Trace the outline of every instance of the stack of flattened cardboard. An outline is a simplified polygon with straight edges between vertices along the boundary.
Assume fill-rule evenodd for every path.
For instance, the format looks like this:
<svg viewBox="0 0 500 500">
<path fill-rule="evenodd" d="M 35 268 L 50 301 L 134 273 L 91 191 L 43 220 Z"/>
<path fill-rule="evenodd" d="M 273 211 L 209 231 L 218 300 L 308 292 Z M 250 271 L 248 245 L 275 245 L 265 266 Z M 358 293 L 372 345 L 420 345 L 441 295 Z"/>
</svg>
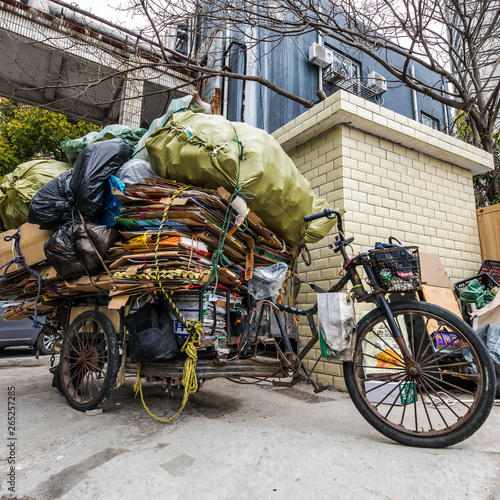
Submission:
<svg viewBox="0 0 500 500">
<path fill-rule="evenodd" d="M 109 307 L 115 309 L 127 303 L 129 298 L 159 291 L 199 291 L 210 282 L 211 290 L 222 289 L 236 297 L 246 292 L 245 281 L 252 276 L 253 268 L 284 262 L 291 266 L 295 251 L 265 226 L 257 215 L 248 209 L 242 196 L 234 198 L 223 188 L 213 190 L 190 187 L 166 180 L 148 179 L 146 184 L 137 184 L 123 191 L 113 189 L 113 194 L 123 203 L 115 226 L 120 232 L 121 238 L 104 257 L 105 268 L 100 274 L 72 280 L 63 280 L 45 260 L 43 246 L 51 232 L 42 231 L 30 224 L 30 233 L 36 242 L 37 256 L 27 260 L 31 268 L 37 271 L 42 280 L 39 294 L 39 282 L 33 274 L 19 266 L 11 266 L 8 273 L 0 283 L 0 298 L 4 300 L 14 298 L 23 304 L 10 308 L 3 316 L 7 319 L 19 319 L 33 315 L 37 295 L 38 314 L 45 314 L 65 300 L 60 296 L 76 298 L 83 295 L 108 291 L 111 299 Z M 12 259 L 11 243 L 5 242 L 4 263 Z M 27 248 L 21 231 L 21 254 Z"/>
<path fill-rule="evenodd" d="M 279 262 L 291 263 L 295 252 L 265 226 L 253 212 L 248 210 L 242 197 L 237 197 L 230 207 L 231 195 L 222 188 L 212 190 L 192 188 L 169 181 L 151 180 L 151 184 L 137 185 L 130 189 L 114 193 L 124 204 L 116 221 L 122 237 L 121 241 L 108 252 L 107 258 L 113 260 L 109 268 L 112 273 L 112 296 L 131 295 L 159 290 L 161 286 L 169 290 L 186 290 L 205 285 L 212 275 L 212 269 L 216 268 L 216 282 L 226 287 L 240 291 L 245 291 L 244 281 L 251 277 L 254 266 L 264 266 Z M 220 259 L 214 264 L 217 255 Z"/>
</svg>

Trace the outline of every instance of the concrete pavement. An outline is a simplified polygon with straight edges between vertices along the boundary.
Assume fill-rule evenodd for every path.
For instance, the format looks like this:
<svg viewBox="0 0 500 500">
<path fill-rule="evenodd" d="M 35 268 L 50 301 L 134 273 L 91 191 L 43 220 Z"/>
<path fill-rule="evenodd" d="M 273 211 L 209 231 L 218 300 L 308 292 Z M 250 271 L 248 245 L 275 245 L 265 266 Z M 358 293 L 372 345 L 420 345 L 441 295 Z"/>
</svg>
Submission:
<svg viewBox="0 0 500 500">
<path fill-rule="evenodd" d="M 201 391 L 191 396 L 184 413 L 170 425 L 157 422 L 147 414 L 139 399 L 133 399 L 133 377 L 113 393 L 103 407 L 103 412 L 93 416 L 73 410 L 58 391 L 51 386 L 52 377 L 48 371 L 49 359 L 10 358 L 0 360 L 0 404 L 2 408 L 1 428 L 4 438 L 0 458 L 1 498 L 94 500 L 103 498 L 140 499 L 287 499 L 419 499 L 426 498 L 481 499 L 500 498 L 500 407 L 495 407 L 485 425 L 473 436 L 464 442 L 444 450 L 430 450 L 404 447 L 389 440 L 370 427 L 358 413 L 345 392 L 326 391 L 315 397 L 309 385 L 300 385 L 290 390 L 266 385 L 238 385 L 223 379 L 206 382 Z M 163 418 L 171 416 L 179 408 L 181 393 L 173 400 L 160 385 L 144 384 L 146 402 L 152 412 Z M 7 412 L 9 387 L 15 387 L 15 475 L 8 476 L 10 456 Z M 15 493 L 8 489 L 12 476 L 15 483 Z"/>
</svg>

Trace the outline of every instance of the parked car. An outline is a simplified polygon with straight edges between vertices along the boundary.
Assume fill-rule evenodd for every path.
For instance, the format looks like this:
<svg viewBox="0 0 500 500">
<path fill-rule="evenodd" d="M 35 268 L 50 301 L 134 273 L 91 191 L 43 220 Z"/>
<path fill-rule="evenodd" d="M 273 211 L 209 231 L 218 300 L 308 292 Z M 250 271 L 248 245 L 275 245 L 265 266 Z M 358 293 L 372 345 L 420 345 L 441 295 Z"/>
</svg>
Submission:
<svg viewBox="0 0 500 500">
<path fill-rule="evenodd" d="M 37 329 L 33 327 L 33 322 L 30 318 L 14 321 L 7 321 L 0 316 L 0 351 L 6 347 L 19 346 L 25 346 L 33 348 L 36 353 L 37 346 L 41 355 L 50 355 L 55 342 L 55 336 L 41 329 Z M 0 315 L 4 310 L 6 302 L 0 302 Z M 40 340 L 39 345 L 37 340 Z"/>
</svg>

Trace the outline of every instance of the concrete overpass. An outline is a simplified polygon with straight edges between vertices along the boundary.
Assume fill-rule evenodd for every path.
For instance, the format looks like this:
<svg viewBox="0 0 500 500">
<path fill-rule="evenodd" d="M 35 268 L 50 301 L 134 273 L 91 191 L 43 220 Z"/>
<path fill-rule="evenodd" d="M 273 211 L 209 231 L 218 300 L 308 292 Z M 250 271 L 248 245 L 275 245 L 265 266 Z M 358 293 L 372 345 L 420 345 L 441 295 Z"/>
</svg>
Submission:
<svg viewBox="0 0 500 500">
<path fill-rule="evenodd" d="M 16 0 L 0 0 L 0 96 L 59 112 L 77 119 L 85 119 L 103 126 L 114 123 L 147 128 L 152 120 L 162 115 L 172 99 L 195 92 L 195 87 L 190 82 L 189 74 L 165 69 L 161 64 L 165 61 L 154 42 L 146 40 L 128 30 L 117 27 L 107 21 L 85 13 L 77 8 L 58 0 L 28 0 L 28 4 Z"/>
</svg>

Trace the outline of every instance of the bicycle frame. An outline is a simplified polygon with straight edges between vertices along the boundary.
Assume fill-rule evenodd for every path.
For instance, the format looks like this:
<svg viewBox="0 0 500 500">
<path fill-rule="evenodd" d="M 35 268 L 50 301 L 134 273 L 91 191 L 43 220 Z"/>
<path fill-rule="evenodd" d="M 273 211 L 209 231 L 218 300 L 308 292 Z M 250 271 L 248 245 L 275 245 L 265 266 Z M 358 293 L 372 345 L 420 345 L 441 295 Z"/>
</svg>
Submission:
<svg viewBox="0 0 500 500">
<path fill-rule="evenodd" d="M 412 358 L 396 322 L 390 310 L 388 301 L 385 296 L 385 291 L 378 286 L 378 281 L 367 254 L 363 253 L 350 259 L 345 248 L 352 243 L 353 238 L 346 240 L 343 231 L 341 214 L 337 211 L 329 210 L 330 214 L 336 216 L 338 232 L 333 249 L 335 253 L 340 252 L 343 258 L 345 274 L 325 293 L 340 292 L 350 281 L 353 286 L 352 290 L 358 302 L 373 302 L 383 311 L 393 336 L 401 350 L 405 362 L 411 363 Z M 317 305 L 307 310 L 303 310 L 280 304 L 274 304 L 281 311 L 296 315 L 307 316 L 312 337 L 297 356 L 302 361 L 319 339 L 319 335 L 313 315 L 317 313 Z M 274 310 L 279 329 L 287 350 L 291 350 L 291 344 L 280 316 Z M 371 285 L 373 291 L 367 292 L 357 272 L 357 266 L 362 266 Z M 321 216 L 329 217 L 324 210 Z"/>
</svg>

